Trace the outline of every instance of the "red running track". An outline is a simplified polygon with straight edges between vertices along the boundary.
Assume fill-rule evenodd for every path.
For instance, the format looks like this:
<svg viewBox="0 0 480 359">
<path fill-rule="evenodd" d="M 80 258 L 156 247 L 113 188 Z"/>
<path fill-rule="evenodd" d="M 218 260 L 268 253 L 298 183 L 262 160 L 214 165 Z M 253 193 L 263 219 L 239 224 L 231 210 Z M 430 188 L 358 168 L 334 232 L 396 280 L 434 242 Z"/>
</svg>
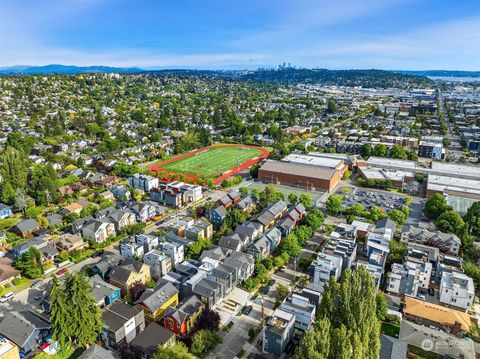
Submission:
<svg viewBox="0 0 480 359">
<path fill-rule="evenodd" d="M 158 173 L 165 180 L 170 181 L 169 175 L 173 174 L 176 175 L 175 180 L 178 180 L 179 174 L 175 172 L 168 172 L 161 168 L 163 166 L 190 156 L 206 151 L 211 148 L 225 147 L 234 146 L 236 147 L 251 148 L 259 150 L 261 153 L 260 155 L 250 160 L 244 162 L 239 165 L 234 167 L 227 171 L 223 175 L 213 179 L 214 184 L 218 184 L 222 182 L 222 181 L 260 162 L 265 159 L 269 156 L 269 152 L 265 149 L 260 147 L 247 145 L 227 144 L 221 144 L 217 145 L 214 145 L 196 150 L 191 151 L 187 153 L 180 155 L 158 164 L 151 166 L 150 169 L 151 170 Z M 195 183 L 199 176 L 184 174 L 185 178 L 189 179 Z"/>
</svg>

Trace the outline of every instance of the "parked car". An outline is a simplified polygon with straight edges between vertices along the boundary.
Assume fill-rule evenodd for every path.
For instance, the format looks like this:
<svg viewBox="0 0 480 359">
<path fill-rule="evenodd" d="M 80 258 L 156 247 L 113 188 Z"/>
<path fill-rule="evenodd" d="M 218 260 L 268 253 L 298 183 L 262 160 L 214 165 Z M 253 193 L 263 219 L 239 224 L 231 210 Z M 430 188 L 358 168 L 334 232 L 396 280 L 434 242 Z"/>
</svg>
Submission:
<svg viewBox="0 0 480 359">
<path fill-rule="evenodd" d="M 250 314 L 253 309 L 254 308 L 250 305 L 243 307 L 242 312 L 244 313 L 242 314 L 248 315 Z"/>
<path fill-rule="evenodd" d="M 265 295 L 266 294 L 269 292 L 270 288 L 268 285 L 263 287 L 262 287 L 260 291 L 261 291 L 261 293 Z"/>
<path fill-rule="evenodd" d="M 66 272 L 67 274 L 68 270 L 67 268 L 64 268 L 56 272 L 56 274 L 58 277 L 63 276 Z"/>
<path fill-rule="evenodd" d="M 428 290 L 428 292 L 430 296 L 434 296 L 435 294 L 435 293 L 434 289 L 430 287 Z"/>
<path fill-rule="evenodd" d="M 14 297 L 14 293 L 12 292 L 10 292 L 6 294 L 1 297 L 0 298 L 0 302 L 2 303 L 6 302 Z"/>
<path fill-rule="evenodd" d="M 102 250 L 94 251 L 96 252 L 92 253 L 91 257 L 94 258 L 101 256 L 104 252 L 103 248 Z"/>
<path fill-rule="evenodd" d="M 270 286 L 272 286 L 276 283 L 275 279 L 271 279 L 268 281 L 268 285 Z"/>
<path fill-rule="evenodd" d="M 34 298 L 35 301 L 38 301 L 42 299 L 42 295 L 36 295 Z"/>
</svg>

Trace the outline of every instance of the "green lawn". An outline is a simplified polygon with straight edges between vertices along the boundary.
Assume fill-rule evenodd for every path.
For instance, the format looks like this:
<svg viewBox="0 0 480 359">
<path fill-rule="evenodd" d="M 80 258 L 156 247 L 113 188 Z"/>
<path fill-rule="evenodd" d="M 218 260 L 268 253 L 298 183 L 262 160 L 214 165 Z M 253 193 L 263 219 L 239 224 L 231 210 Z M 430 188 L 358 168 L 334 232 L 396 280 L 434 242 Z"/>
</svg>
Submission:
<svg viewBox="0 0 480 359">
<path fill-rule="evenodd" d="M 381 325 L 381 333 L 391 337 L 398 338 L 400 330 L 400 326 L 399 325 L 385 322 L 382 322 Z"/>
<path fill-rule="evenodd" d="M 204 151 L 161 166 L 166 171 L 180 173 L 196 176 L 202 176 L 210 178 L 215 178 L 220 176 L 224 172 L 229 170 L 242 163 L 261 155 L 262 153 L 259 149 L 238 147 L 234 146 L 228 146 L 226 147 L 210 148 Z"/>
</svg>

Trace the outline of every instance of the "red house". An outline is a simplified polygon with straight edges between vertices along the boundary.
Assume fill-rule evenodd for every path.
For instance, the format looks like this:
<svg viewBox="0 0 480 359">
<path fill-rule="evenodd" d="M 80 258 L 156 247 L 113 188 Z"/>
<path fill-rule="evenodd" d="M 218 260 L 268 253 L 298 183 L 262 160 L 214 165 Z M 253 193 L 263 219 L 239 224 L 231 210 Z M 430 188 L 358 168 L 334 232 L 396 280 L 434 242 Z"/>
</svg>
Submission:
<svg viewBox="0 0 480 359">
<path fill-rule="evenodd" d="M 188 334 L 195 325 L 198 318 L 205 308 L 204 304 L 199 300 L 197 296 L 194 295 L 181 302 L 177 308 L 169 307 L 164 317 L 164 327 L 174 332 L 179 335 L 184 335 Z"/>
</svg>

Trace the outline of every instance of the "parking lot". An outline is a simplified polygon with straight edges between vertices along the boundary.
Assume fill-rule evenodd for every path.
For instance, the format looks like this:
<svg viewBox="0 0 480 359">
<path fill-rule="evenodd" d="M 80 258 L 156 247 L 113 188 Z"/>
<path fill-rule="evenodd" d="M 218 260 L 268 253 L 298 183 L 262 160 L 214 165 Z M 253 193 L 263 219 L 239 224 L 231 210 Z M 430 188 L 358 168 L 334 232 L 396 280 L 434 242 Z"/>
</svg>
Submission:
<svg viewBox="0 0 480 359">
<path fill-rule="evenodd" d="M 343 204 L 344 208 L 350 207 L 357 203 L 360 204 L 367 209 L 374 207 L 378 207 L 384 210 L 385 213 L 389 213 L 393 209 L 401 210 L 405 202 L 404 198 L 394 193 L 374 191 L 365 190 L 361 189 L 353 188 L 351 193 L 344 195 Z M 336 192 L 339 194 L 343 194 L 342 189 Z"/>
</svg>

